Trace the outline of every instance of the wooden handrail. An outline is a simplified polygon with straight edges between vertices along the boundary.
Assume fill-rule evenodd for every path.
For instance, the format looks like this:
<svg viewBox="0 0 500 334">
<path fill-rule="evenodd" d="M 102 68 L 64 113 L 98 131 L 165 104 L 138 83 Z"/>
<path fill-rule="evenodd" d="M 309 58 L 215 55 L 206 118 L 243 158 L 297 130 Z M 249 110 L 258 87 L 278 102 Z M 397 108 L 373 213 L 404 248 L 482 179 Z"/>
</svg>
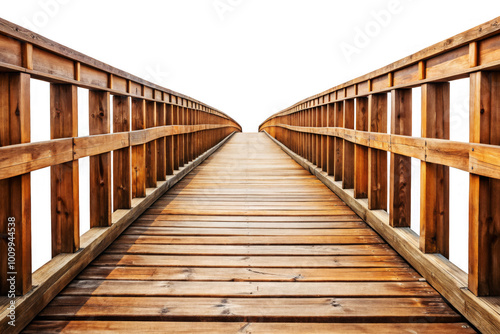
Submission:
<svg viewBox="0 0 500 334">
<path fill-rule="evenodd" d="M 497 18 L 378 70 L 303 100 L 269 117 L 259 128 L 284 145 L 299 162 L 309 168 L 364 218 L 420 271 L 422 275 L 480 330 L 491 333 L 500 331 L 500 305 L 497 299 L 485 298 L 500 295 L 500 180 L 500 93 L 500 26 Z M 449 166 L 470 173 L 469 200 L 469 273 L 465 274 L 448 261 L 449 251 Z M 470 77 L 470 141 L 466 143 L 450 141 L 450 81 Z M 421 160 L 420 191 L 420 237 L 414 238 L 405 232 L 410 226 L 411 157 Z M 412 137 L 412 89 L 420 86 L 422 94 L 422 137 Z M 390 152 L 390 173 L 387 172 L 387 152 Z M 391 117 L 391 129 L 387 130 L 387 117 Z M 464 280 L 469 282 L 464 290 Z M 389 116 L 387 106 L 391 106 Z"/>
<path fill-rule="evenodd" d="M 15 328 L 7 326 L 10 300 L 23 305 L 18 311 L 23 310 L 30 314 L 17 315 L 24 320 L 18 324 L 17 331 L 60 290 L 77 271 L 68 275 L 69 268 L 80 268 L 99 253 L 94 252 L 109 243 L 149 204 L 175 183 L 233 133 L 241 130 L 240 125 L 224 113 L 190 97 L 159 86 L 100 62 L 0 18 L 0 282 L 0 294 L 7 297 L 0 297 L 0 331 Z M 52 260 L 38 270 L 37 287 L 33 288 L 31 258 L 31 210 L 30 171 L 51 167 Z M 31 143 L 30 132 L 39 125 L 30 123 L 30 78 L 42 80 L 50 83 L 50 141 Z M 90 230 L 80 238 L 79 225 L 79 180 L 78 159 L 90 157 Z M 78 118 L 77 87 L 89 89 L 89 137 L 78 137 Z M 15 285 L 5 284 L 11 275 L 15 275 Z M 95 227 L 105 228 L 97 234 Z M 60 254 L 72 254 L 61 259 Z"/>
</svg>

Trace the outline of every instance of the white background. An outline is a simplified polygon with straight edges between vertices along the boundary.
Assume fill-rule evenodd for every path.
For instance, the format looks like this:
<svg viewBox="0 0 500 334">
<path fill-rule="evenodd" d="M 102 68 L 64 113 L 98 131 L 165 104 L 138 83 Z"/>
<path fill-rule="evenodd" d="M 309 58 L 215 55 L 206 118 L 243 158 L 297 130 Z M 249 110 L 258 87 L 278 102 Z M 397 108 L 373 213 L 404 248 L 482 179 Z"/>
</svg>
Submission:
<svg viewBox="0 0 500 334">
<path fill-rule="evenodd" d="M 462 1 L 394 0 L 335 1 L 331 0 L 119 0 L 26 0 L 20 1 L 0 0 L 0 17 L 30 29 L 62 44 L 116 67 L 204 102 L 230 115 L 243 126 L 244 131 L 256 131 L 259 124 L 270 115 L 304 98 L 374 70 L 500 15 L 500 2 L 491 0 Z M 33 209 L 34 270 L 50 258 L 50 207 L 48 169 L 32 173 Z M 467 266 L 467 211 L 468 173 L 451 170 L 451 260 L 465 270 Z M 468 80 L 452 83 L 451 124 L 452 140 L 468 141 Z M 32 87 L 32 141 L 48 140 L 48 86 L 33 80 Z M 88 229 L 88 159 L 80 161 L 82 232 Z M 418 188 L 419 162 L 413 161 L 412 228 L 418 232 Z M 85 121 L 86 100 L 85 91 L 79 90 L 79 103 L 81 111 L 79 136 L 88 135 L 88 125 Z M 414 91 L 414 135 L 420 136 L 419 89 Z M 349 48 L 354 52 L 348 55 L 341 49 Z"/>
</svg>

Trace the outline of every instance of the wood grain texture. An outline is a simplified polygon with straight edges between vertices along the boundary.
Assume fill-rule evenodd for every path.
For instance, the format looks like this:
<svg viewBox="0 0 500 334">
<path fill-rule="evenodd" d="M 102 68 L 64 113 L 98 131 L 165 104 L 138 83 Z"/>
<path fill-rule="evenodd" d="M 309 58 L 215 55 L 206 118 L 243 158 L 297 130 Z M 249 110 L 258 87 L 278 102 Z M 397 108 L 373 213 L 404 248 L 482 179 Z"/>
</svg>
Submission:
<svg viewBox="0 0 500 334">
<path fill-rule="evenodd" d="M 113 211 L 120 209 L 127 209 L 131 208 L 132 202 L 132 181 L 131 168 L 132 164 L 131 159 L 131 148 L 129 147 L 113 151 Z M 113 96 L 113 132 L 128 132 L 131 128 L 130 98 L 121 96 Z"/>
<path fill-rule="evenodd" d="M 16 272 L 15 287 L 15 294 L 26 294 L 32 288 L 31 267 L 31 204 L 30 173 L 0 180 L 0 229 L 0 251 L 2 255 L 0 261 L 0 278 L 2 282 L 0 286 L 0 293 L 6 296 L 10 289 L 7 279 L 12 277 L 7 273 Z M 30 76 L 22 73 L 1 73 L 0 78 L 0 147 L 17 144 L 30 142 Z M 11 240 L 16 247 L 8 247 Z M 14 268 L 9 267 L 9 262 L 14 264 Z M 13 258 L 8 259 L 12 254 Z M 15 225 L 9 224 L 10 221 Z"/>
<path fill-rule="evenodd" d="M 396 227 L 411 227 L 411 158 L 397 154 L 391 153 L 390 158 L 390 183 L 389 216 L 390 225 Z M 409 88 L 404 90 L 393 90 L 391 93 L 391 134 L 412 136 L 412 92 Z"/>
<path fill-rule="evenodd" d="M 95 227 L 110 226 L 112 222 L 111 187 L 111 152 L 90 157 L 90 217 L 90 226 Z M 101 91 L 89 91 L 89 135 L 106 134 L 110 132 L 111 115 L 110 100 L 110 93 Z"/>
<path fill-rule="evenodd" d="M 423 252 L 430 253 L 439 253 L 446 257 L 449 257 L 449 167 L 428 162 L 421 162 L 420 189 L 421 196 L 420 199 L 420 248 Z M 450 133 L 450 83 L 434 83 L 422 85 L 422 111 L 421 115 L 422 119 L 422 137 L 444 139 L 449 139 Z"/>
<path fill-rule="evenodd" d="M 500 295 L 500 243 L 498 242 L 500 234 L 500 180 L 477 175 L 470 174 L 469 199 L 469 264 L 468 287 L 474 294 L 482 296 Z M 500 77 L 497 73 L 479 72 L 471 75 L 471 88 L 470 107 L 471 111 L 470 138 L 471 142 L 476 143 L 500 145 L 500 136 L 497 129 L 500 125 L 500 104 L 499 93 Z"/>
<path fill-rule="evenodd" d="M 51 212 L 52 234 L 52 255 L 53 257 L 60 253 L 71 253 L 77 251 L 80 245 L 79 220 L 79 178 L 78 161 L 72 161 L 51 167 Z M 78 137 L 78 131 L 77 87 L 72 85 L 50 84 L 50 123 L 51 139 L 70 137 Z"/>
</svg>

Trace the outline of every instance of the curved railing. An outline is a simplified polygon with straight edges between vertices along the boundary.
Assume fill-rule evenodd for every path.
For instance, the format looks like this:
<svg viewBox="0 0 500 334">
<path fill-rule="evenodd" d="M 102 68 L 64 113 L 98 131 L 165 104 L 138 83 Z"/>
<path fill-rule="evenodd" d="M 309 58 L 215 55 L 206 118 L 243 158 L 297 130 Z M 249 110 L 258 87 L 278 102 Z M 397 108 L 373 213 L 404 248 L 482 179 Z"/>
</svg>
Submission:
<svg viewBox="0 0 500 334">
<path fill-rule="evenodd" d="M 283 144 L 298 161 L 313 172 L 364 218 L 446 298 L 481 331 L 493 333 L 500 332 L 500 182 L 500 71 L 500 17 L 380 69 L 311 97 L 269 117 L 259 128 Z M 449 181 L 449 167 L 453 167 L 470 173 L 469 198 L 469 270 L 468 275 L 448 261 L 450 228 Z M 470 77 L 470 141 L 466 143 L 450 141 L 450 81 Z M 420 185 L 420 236 L 410 232 L 410 219 L 411 157 L 421 160 Z M 421 88 L 421 137 L 412 137 L 412 90 L 415 86 Z M 390 152 L 390 173 L 388 169 L 387 152 Z M 391 130 L 387 130 L 388 118 L 391 117 Z"/>
<path fill-rule="evenodd" d="M 8 327 L 10 304 L 14 303 L 17 326 L 19 330 L 59 291 L 164 191 L 200 162 L 198 157 L 206 157 L 222 140 L 241 128 L 233 119 L 221 112 L 192 98 L 156 85 L 100 62 L 0 18 L 0 287 L 1 298 L 0 333 Z M 50 166 L 51 184 L 52 260 L 32 274 L 30 172 Z M 30 130 L 40 125 L 30 122 L 30 78 L 42 80 L 50 83 L 50 141 L 30 143 Z M 79 237 L 79 159 L 90 156 L 90 231 Z M 78 137 L 78 118 L 77 87 L 89 90 L 89 137 Z"/>
</svg>

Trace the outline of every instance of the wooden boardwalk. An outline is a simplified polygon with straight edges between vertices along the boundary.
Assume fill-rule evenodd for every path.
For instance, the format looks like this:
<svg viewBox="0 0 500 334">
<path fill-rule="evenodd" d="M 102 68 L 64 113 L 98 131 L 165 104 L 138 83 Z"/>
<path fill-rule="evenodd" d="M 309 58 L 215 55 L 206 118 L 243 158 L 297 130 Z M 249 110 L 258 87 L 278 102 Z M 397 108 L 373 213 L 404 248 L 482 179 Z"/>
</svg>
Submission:
<svg viewBox="0 0 500 334">
<path fill-rule="evenodd" d="M 264 134 L 244 134 L 238 133 L 224 146 L 155 203 L 44 309 L 26 329 L 26 333 L 132 332 L 205 333 L 474 333 L 473 329 L 441 298 L 439 294 L 348 207 L 316 178 L 299 166 Z"/>
</svg>

